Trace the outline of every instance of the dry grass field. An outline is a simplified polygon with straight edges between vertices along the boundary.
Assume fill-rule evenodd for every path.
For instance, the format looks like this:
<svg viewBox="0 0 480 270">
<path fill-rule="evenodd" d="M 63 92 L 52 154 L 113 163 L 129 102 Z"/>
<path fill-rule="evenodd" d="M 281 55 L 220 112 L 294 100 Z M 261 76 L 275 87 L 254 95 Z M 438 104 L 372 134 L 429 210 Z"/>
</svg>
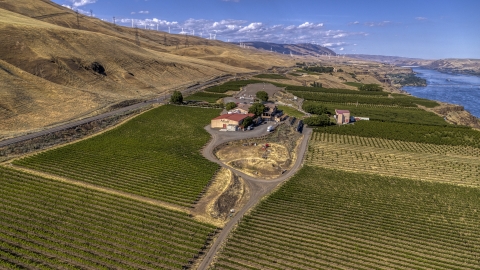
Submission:
<svg viewBox="0 0 480 270">
<path fill-rule="evenodd" d="M 36 0 L 0 0 L 0 35 L 5 38 L 0 39 L 0 82 L 1 86 L 0 111 L 0 125 L 8 128 L 0 130 L 0 139 L 40 129 L 100 111 L 111 105 L 125 100 L 153 98 L 169 91 L 180 88 L 224 74 L 244 73 L 273 66 L 289 66 L 293 60 L 266 52 L 247 50 L 219 41 L 206 40 L 198 37 L 175 35 L 157 31 L 116 26 L 92 17 L 80 15 L 78 24 L 75 12 L 50 1 Z M 138 32 L 138 43 L 135 37 Z"/>
</svg>

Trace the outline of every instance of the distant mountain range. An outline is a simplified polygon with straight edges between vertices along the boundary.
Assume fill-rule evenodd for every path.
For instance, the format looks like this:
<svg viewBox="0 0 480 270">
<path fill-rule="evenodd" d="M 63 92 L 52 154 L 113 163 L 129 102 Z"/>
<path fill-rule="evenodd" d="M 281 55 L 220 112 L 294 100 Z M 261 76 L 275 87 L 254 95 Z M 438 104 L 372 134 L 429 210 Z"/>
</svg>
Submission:
<svg viewBox="0 0 480 270">
<path fill-rule="evenodd" d="M 377 62 L 386 63 L 398 66 L 418 66 L 435 70 L 442 72 L 451 73 L 469 74 L 472 75 L 480 76 L 480 59 L 449 59 L 431 60 L 415 58 L 398 57 L 394 56 L 370 55 L 355 54 L 353 55 L 346 55 L 351 58 Z"/>
<path fill-rule="evenodd" d="M 316 56 L 324 54 L 329 54 L 335 56 L 336 54 L 335 52 L 325 47 L 319 45 L 311 44 L 282 44 L 263 42 L 244 42 L 240 43 L 231 43 L 240 46 L 240 44 L 258 49 L 275 52 L 277 53 L 299 55 L 303 55 Z"/>
</svg>

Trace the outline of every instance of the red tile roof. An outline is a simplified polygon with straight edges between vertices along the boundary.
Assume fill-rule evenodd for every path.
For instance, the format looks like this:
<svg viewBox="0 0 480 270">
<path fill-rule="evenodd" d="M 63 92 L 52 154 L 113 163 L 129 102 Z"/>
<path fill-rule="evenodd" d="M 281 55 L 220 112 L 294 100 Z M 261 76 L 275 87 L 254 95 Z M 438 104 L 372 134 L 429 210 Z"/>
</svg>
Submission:
<svg viewBox="0 0 480 270">
<path fill-rule="evenodd" d="M 214 120 L 226 119 L 239 122 L 247 117 L 253 117 L 256 115 L 249 113 L 251 114 L 227 114 L 221 115 L 213 119 Z"/>
</svg>

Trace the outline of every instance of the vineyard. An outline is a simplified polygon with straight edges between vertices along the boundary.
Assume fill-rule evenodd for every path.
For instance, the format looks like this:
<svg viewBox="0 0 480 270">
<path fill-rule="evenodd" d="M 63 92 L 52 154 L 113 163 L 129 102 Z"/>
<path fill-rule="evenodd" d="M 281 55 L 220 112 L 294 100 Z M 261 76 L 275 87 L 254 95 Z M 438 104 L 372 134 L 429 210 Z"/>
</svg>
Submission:
<svg viewBox="0 0 480 270">
<path fill-rule="evenodd" d="M 404 146 L 402 142 L 349 136 L 330 136 L 322 134 L 310 143 L 306 163 L 310 165 L 327 168 L 337 168 L 344 171 L 376 174 L 414 179 L 449 183 L 470 186 L 480 187 L 480 161 L 478 156 L 456 155 L 447 155 L 441 146 L 415 143 L 409 143 Z M 463 150 L 460 146 L 452 149 L 466 154 L 471 148 Z M 410 147 L 415 151 L 404 151 Z M 328 142 L 329 138 L 338 142 Z M 383 148 L 384 145 L 393 146 Z M 403 150 L 394 150 L 395 147 Z M 356 143 L 348 143 L 352 141 Z"/>
<path fill-rule="evenodd" d="M 480 132 L 468 127 L 450 125 L 441 127 L 432 125 L 422 125 L 394 122 L 364 121 L 360 121 L 353 125 L 341 126 L 334 126 L 321 128 L 317 128 L 315 132 L 366 137 L 379 138 L 402 141 L 441 145 L 464 146 L 468 146 L 480 148 Z"/>
<path fill-rule="evenodd" d="M 190 101 L 204 101 L 210 103 L 215 103 L 220 99 L 227 97 L 228 95 L 212 93 L 202 92 L 199 92 L 195 93 L 186 97 L 185 96 L 185 100 Z"/>
<path fill-rule="evenodd" d="M 355 145 L 389 149 L 394 150 L 418 153 L 428 153 L 448 156 L 471 157 L 480 158 L 480 148 L 477 148 L 469 146 L 464 146 L 442 145 L 421 143 L 400 141 L 377 138 L 371 138 L 355 136 L 333 134 L 321 133 L 313 133 L 311 140 L 313 142 L 322 142 Z"/>
<path fill-rule="evenodd" d="M 240 88 L 245 86 L 249 84 L 261 83 L 264 81 L 258 80 L 243 80 L 239 81 L 233 81 L 227 82 L 221 85 L 214 86 L 206 89 L 205 91 L 209 92 L 218 93 L 225 93 L 229 91 L 240 91 Z"/>
<path fill-rule="evenodd" d="M 117 128 L 86 140 L 12 162 L 16 165 L 72 179 L 151 198 L 187 207 L 193 203 L 209 182 L 219 166 L 202 157 L 200 149 L 210 140 L 210 136 L 204 129 L 211 119 L 219 115 L 220 110 L 214 109 L 194 108 L 168 105 L 156 108 L 137 117 Z"/>
<path fill-rule="evenodd" d="M 302 170 L 243 219 L 226 244 L 215 264 L 214 269 L 446 269 L 478 269 L 480 265 L 478 258 L 480 251 L 480 190 L 444 184 L 432 183 L 363 174 L 356 174 L 306 166 Z"/>
<path fill-rule="evenodd" d="M 304 107 L 311 104 L 319 104 L 329 108 L 330 113 L 334 114 L 336 109 L 350 110 L 352 116 L 367 117 L 371 120 L 382 121 L 396 122 L 420 124 L 433 125 L 439 125 L 443 126 L 448 125 L 443 118 L 438 116 L 432 112 L 428 112 L 419 108 L 412 108 L 393 106 L 388 106 L 376 105 L 378 106 L 369 105 L 343 104 L 324 102 L 319 102 L 307 101 L 303 103 Z"/>
<path fill-rule="evenodd" d="M 344 89 L 334 88 L 328 88 L 312 87 L 298 86 L 294 86 L 285 84 L 275 83 L 271 83 L 279 87 L 286 87 L 286 91 L 305 92 L 324 93 L 337 94 L 358 95 L 369 96 L 388 97 L 390 93 L 384 92 L 368 92 L 364 91 L 362 92 L 355 90 Z"/>
<path fill-rule="evenodd" d="M 438 105 L 437 103 L 433 101 L 429 102 L 416 98 L 407 96 L 405 97 L 388 97 L 380 95 L 366 95 L 362 93 L 383 93 L 381 92 L 356 92 L 361 94 L 326 93 L 320 92 L 292 91 L 290 91 L 293 95 L 297 96 L 306 100 L 315 101 L 329 102 L 340 103 L 355 103 L 362 104 L 385 105 L 393 106 L 410 107 L 416 107 L 418 104 L 429 107 L 434 107 Z"/>
<path fill-rule="evenodd" d="M 111 195 L 34 176 L 2 167 L 0 167 L 0 269 L 180 269 L 195 259 L 215 232 L 215 227 L 194 221 L 185 214 Z"/>
</svg>

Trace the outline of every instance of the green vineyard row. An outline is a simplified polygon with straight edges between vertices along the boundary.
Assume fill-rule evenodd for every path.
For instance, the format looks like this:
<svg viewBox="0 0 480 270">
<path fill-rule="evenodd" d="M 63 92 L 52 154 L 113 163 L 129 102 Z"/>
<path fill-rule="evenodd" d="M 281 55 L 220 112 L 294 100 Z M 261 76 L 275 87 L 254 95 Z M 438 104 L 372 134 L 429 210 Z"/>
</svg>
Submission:
<svg viewBox="0 0 480 270">
<path fill-rule="evenodd" d="M 433 125 L 423 125 L 395 122 L 365 121 L 359 121 L 353 125 L 335 126 L 316 128 L 314 132 L 354 136 L 377 138 L 410 142 L 424 143 L 440 145 L 465 146 L 480 148 L 480 133 L 472 128 L 463 126 L 456 126 L 450 125 L 441 127 Z"/>
<path fill-rule="evenodd" d="M 0 258 L 0 268 L 15 269 L 179 269 L 195 258 L 215 231 L 213 226 L 194 221 L 185 214 L 80 187 L 45 179 L 2 167 L 0 167 Z"/>
<path fill-rule="evenodd" d="M 302 170 L 243 219 L 221 252 L 213 268 L 218 269 L 446 269 L 475 269 L 479 267 L 478 256 L 480 249 L 480 190 L 444 184 L 430 183 L 397 178 L 345 172 L 334 170 L 305 166 Z M 336 164 L 342 166 L 349 164 Z"/>
<path fill-rule="evenodd" d="M 444 126 L 449 125 L 443 118 L 431 112 L 428 112 L 417 107 L 405 107 L 381 105 L 362 104 L 346 103 L 341 104 L 330 102 L 322 102 L 306 101 L 302 104 L 305 106 L 312 104 L 319 104 L 325 106 L 331 114 L 335 114 L 335 109 L 349 110 L 352 116 L 361 117 L 367 117 L 371 120 L 377 121 L 396 122 L 429 125 L 435 125 Z"/>
<path fill-rule="evenodd" d="M 15 161 L 16 165 L 72 179 L 127 192 L 188 207 L 194 202 L 210 181 L 219 166 L 202 157 L 200 149 L 209 141 L 210 136 L 203 128 L 210 120 L 219 114 L 220 110 L 174 106 L 161 106 L 137 117 L 117 128 L 95 137 L 73 144 Z"/>
</svg>

